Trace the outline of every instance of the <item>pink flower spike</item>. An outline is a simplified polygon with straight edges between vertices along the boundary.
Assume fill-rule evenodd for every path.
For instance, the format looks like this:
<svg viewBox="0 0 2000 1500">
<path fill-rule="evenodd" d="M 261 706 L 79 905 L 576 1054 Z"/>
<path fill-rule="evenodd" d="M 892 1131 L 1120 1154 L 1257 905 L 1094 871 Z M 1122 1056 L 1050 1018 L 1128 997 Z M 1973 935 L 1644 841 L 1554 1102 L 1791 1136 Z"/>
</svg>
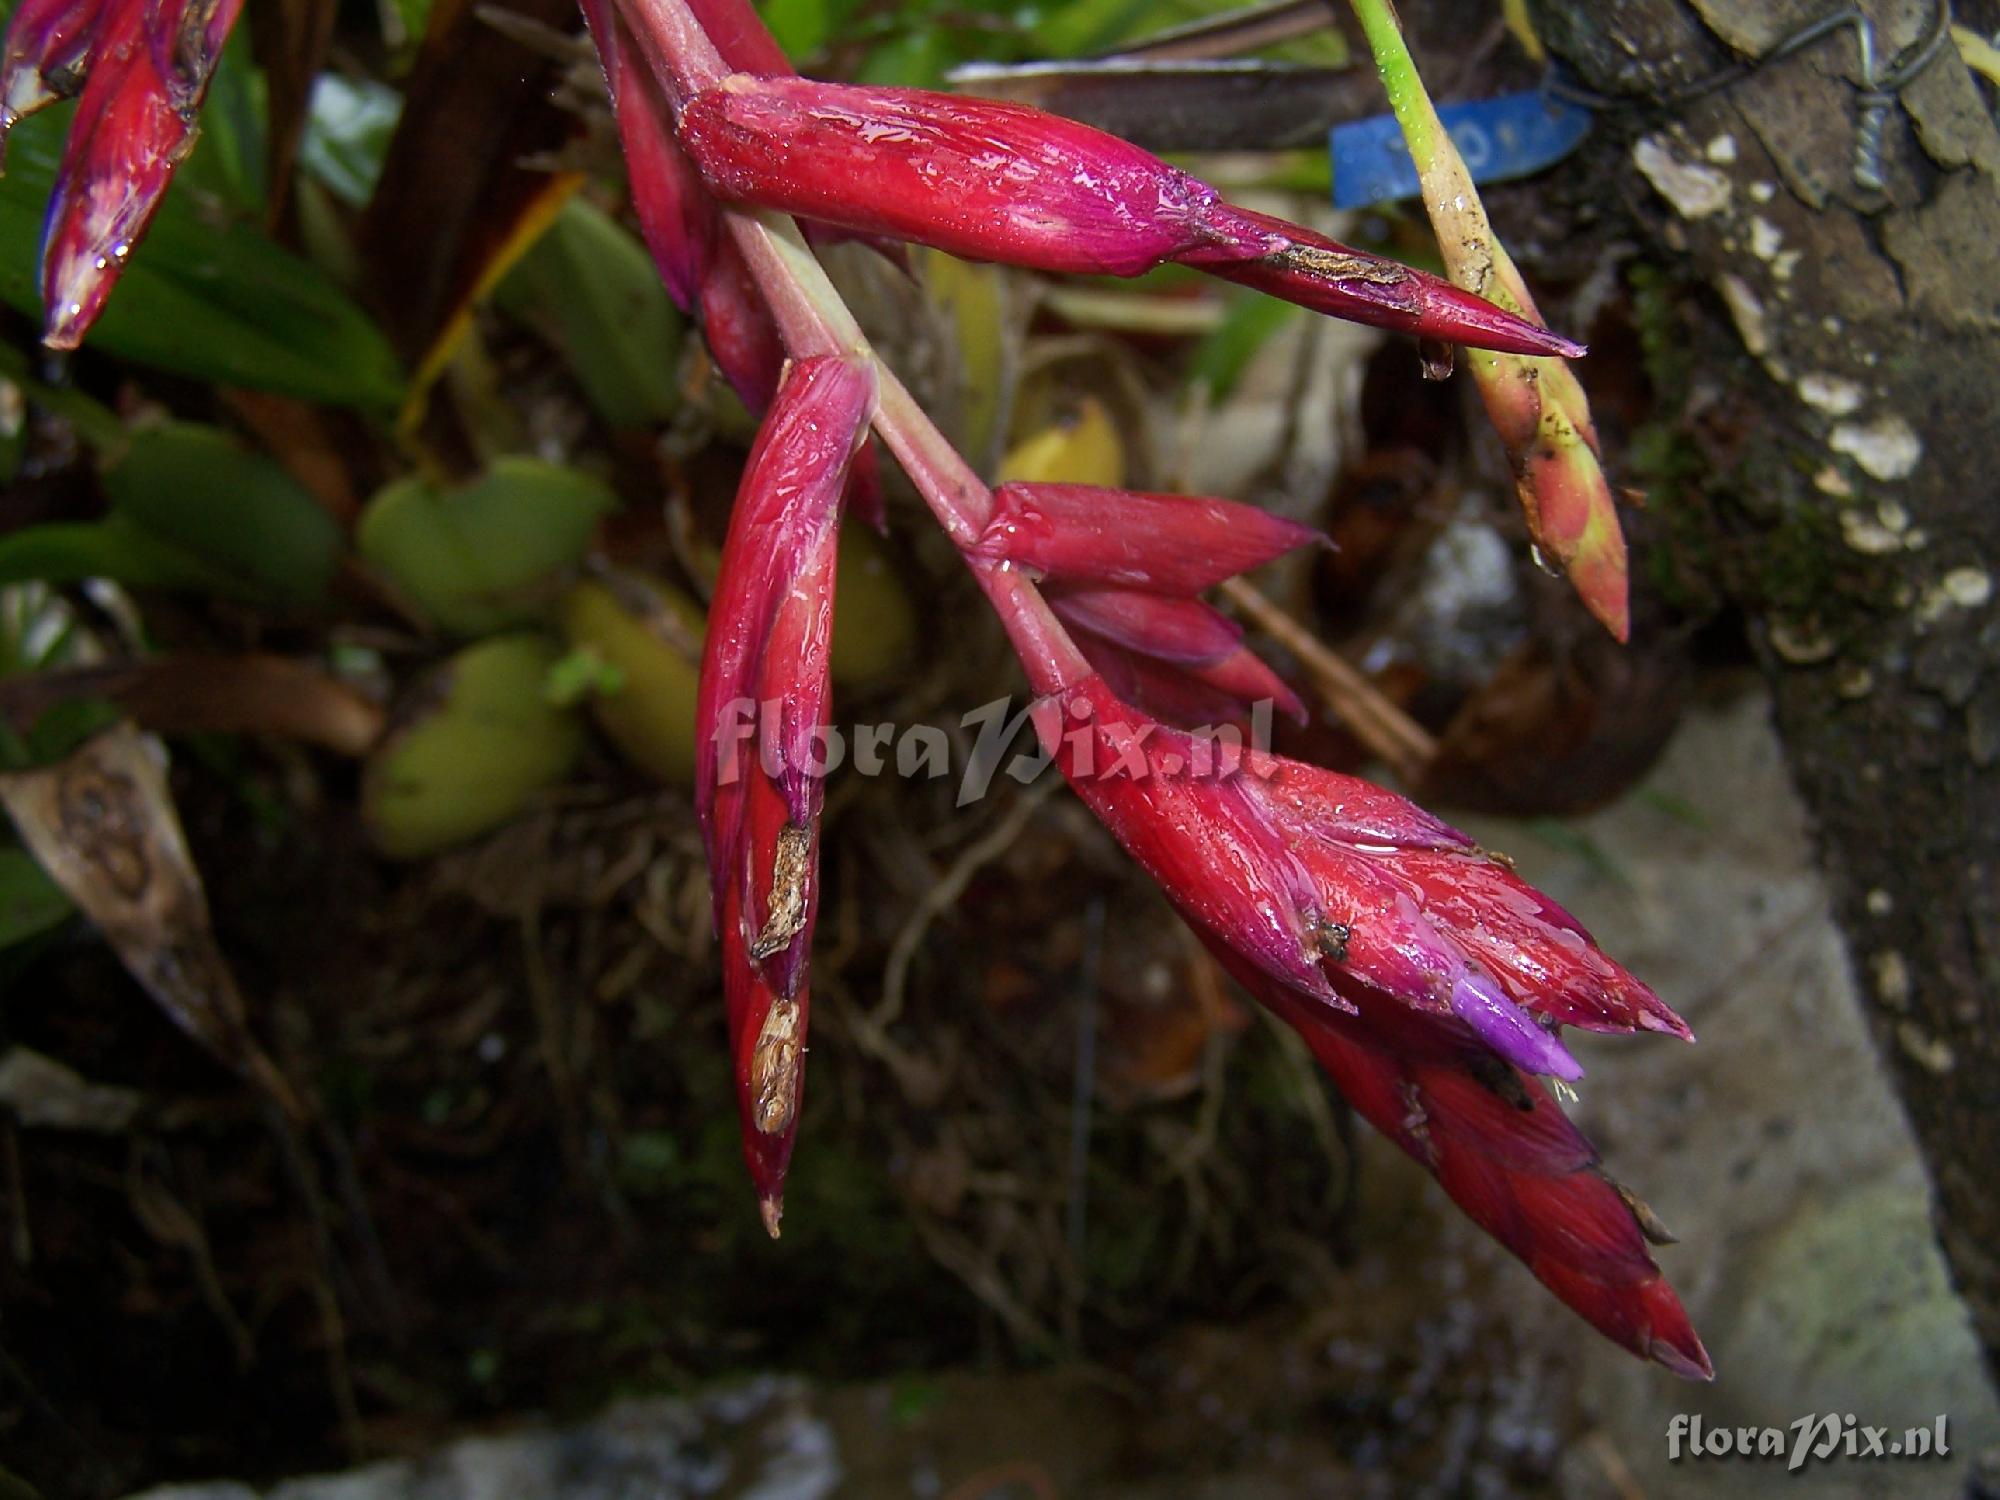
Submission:
<svg viewBox="0 0 2000 1500">
<path fill-rule="evenodd" d="M 1583 1077 L 1582 1067 L 1553 1033 L 1537 1025 L 1528 1014 L 1512 1002 L 1493 981 L 1468 964 L 1454 980 L 1450 1000 L 1452 1010 L 1497 1054 L 1524 1072 L 1547 1075 L 1571 1081 Z"/>
<path fill-rule="evenodd" d="M 1307 231 L 1223 204 L 1216 189 L 1137 147 L 1087 126 L 1021 105 L 914 89 L 844 85 L 737 73 L 687 99 L 679 116 L 682 142 L 716 196 L 864 232 L 926 244 L 965 257 L 1064 273 L 1135 275 L 1171 259 L 1252 282 L 1279 295 L 1349 317 L 1461 342 L 1541 353 L 1573 351 L 1577 347 L 1528 321 L 1482 303 L 1467 314 L 1407 266 L 1341 248 L 1336 265 L 1323 265 L 1326 242 Z"/>
<path fill-rule="evenodd" d="M 1274 758 L 1266 774 L 1259 777 L 1254 791 L 1272 807 L 1275 816 L 1312 829 L 1317 836 L 1384 854 L 1423 850 L 1474 851 L 1473 840 L 1407 799 L 1359 778 L 1298 761 Z"/>
<path fill-rule="evenodd" d="M 1079 632 L 1074 641 L 1091 668 L 1101 675 L 1112 694 L 1135 710 L 1153 716 L 1175 727 L 1191 730 L 1232 725 L 1241 732 L 1251 725 L 1244 701 L 1204 683 L 1186 671 L 1133 652 L 1087 632 Z"/>
<path fill-rule="evenodd" d="M 1369 1123 L 1428 1169 L 1465 1213 L 1524 1262 L 1538 1279 L 1607 1338 L 1687 1379 L 1710 1380 L 1714 1369 L 1679 1300 L 1646 1250 L 1647 1229 L 1631 1199 L 1598 1169 L 1597 1157 L 1536 1079 L 1499 1064 L 1476 1064 L 1436 1049 L 1411 1029 L 1428 1023 L 1410 1015 L 1391 1027 L 1378 1026 L 1366 1017 L 1329 1013 L 1301 1003 L 1233 954 L 1209 944 L 1226 969 L 1301 1034 L 1348 1102 Z"/>
<path fill-rule="evenodd" d="M 713 597 L 697 701 L 696 804 L 708 853 L 745 1155 L 767 1229 L 777 1234 L 785 1177 L 798 1127 L 809 998 L 807 965 L 817 905 L 818 822 L 824 796 L 813 736 L 827 721 L 838 516 L 853 457 L 865 439 L 875 403 L 874 369 L 867 362 L 830 356 L 802 360 L 787 370 L 744 472 Z"/>
<path fill-rule="evenodd" d="M 786 356 L 775 321 L 732 236 L 718 226 L 704 264 L 696 301 L 704 336 L 715 363 L 752 415 L 761 415 L 769 408 L 780 382 Z"/>
<path fill-rule="evenodd" d="M 1081 485 L 1010 483 L 996 487 L 991 518 L 973 554 L 1012 563 L 1064 582 L 1112 584 L 1166 594 L 1194 594 L 1319 538 L 1321 532 L 1250 505 L 1215 498 L 1148 493 Z"/>
<path fill-rule="evenodd" d="M 166 84 L 169 102 L 192 121 L 242 6 L 239 0 L 149 0 L 147 31 L 156 69 Z"/>
<path fill-rule="evenodd" d="M 0 62 L 0 143 L 12 125 L 58 99 L 72 96 L 83 87 L 104 20 L 105 0 L 22 0 L 11 16 L 6 33 L 4 62 Z"/>
<path fill-rule="evenodd" d="M 1246 708 L 1266 701 L 1299 723 L 1307 720 L 1305 705 L 1289 685 L 1241 641 L 1241 626 L 1201 601 L 1116 588 L 1050 590 L 1047 598 L 1056 615 L 1079 632 L 1079 645 L 1124 700 L 1186 728 L 1203 728 L 1241 722 Z"/>
<path fill-rule="evenodd" d="M 1467 953 L 1486 965 L 1517 1003 L 1555 1022 L 1598 1032 L 1652 1031 L 1693 1041 L 1691 1030 L 1655 993 L 1594 945 L 1588 932 L 1555 902 L 1525 882 L 1503 863 L 1475 852 L 1409 849 L 1398 862 L 1400 870 L 1420 891 L 1428 912 L 1460 934 Z"/>
<path fill-rule="evenodd" d="M 223 41 L 239 13 L 241 0 L 223 0 L 189 27 L 184 7 L 150 8 L 130 0 L 120 0 L 111 12 L 68 136 L 44 227 L 41 281 L 45 313 L 44 342 L 54 349 L 77 348 L 101 311 L 131 251 L 143 235 L 195 133 L 194 116 Z"/>
</svg>

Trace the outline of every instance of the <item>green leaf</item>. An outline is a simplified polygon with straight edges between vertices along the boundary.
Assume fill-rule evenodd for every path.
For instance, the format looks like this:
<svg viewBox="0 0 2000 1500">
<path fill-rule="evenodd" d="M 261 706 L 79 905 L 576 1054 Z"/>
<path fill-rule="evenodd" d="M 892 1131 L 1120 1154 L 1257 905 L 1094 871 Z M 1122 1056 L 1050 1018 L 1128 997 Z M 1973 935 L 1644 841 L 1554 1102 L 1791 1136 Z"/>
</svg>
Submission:
<svg viewBox="0 0 2000 1500">
<path fill-rule="evenodd" d="M 10 948 L 57 926 L 74 912 L 71 902 L 26 850 L 14 845 L 0 845 L 0 949 Z"/>
<path fill-rule="evenodd" d="M 90 660 L 90 643 L 68 601 L 42 582 L 0 586 L 0 677 L 84 665 Z M 83 741 L 120 718 L 117 708 L 100 700 L 70 698 L 48 709 L 27 730 L 18 733 L 0 718 L 0 771 L 16 771 L 53 764 L 74 751 Z"/>
<path fill-rule="evenodd" d="M 681 404 L 675 374 L 683 326 L 649 254 L 634 236 L 589 202 L 572 197 L 549 228 L 505 278 L 496 296 L 500 306 L 529 323 L 565 352 L 593 405 L 614 428 L 651 426 L 666 421 Z"/>
<path fill-rule="evenodd" d="M 341 201 L 356 209 L 365 205 L 374 191 L 402 106 L 401 95 L 387 86 L 368 78 L 353 79 L 327 72 L 315 82 L 299 150 L 299 162 Z"/>
<path fill-rule="evenodd" d="M 122 454 L 102 478 L 113 509 L 102 521 L 31 526 L 0 537 L 0 584 L 33 581 L 64 585 L 99 576 L 133 586 L 196 591 L 285 606 L 312 604 L 324 595 L 344 549 L 340 528 L 275 462 L 245 448 L 220 430 L 186 423 L 131 432 Z"/>
<path fill-rule="evenodd" d="M 221 580 L 223 592 L 295 606 L 321 599 L 338 566 L 344 542 L 338 523 L 272 459 L 244 447 L 221 430 L 192 424 L 169 424 L 134 432 L 123 458 L 103 478 L 114 509 L 109 521 L 123 523 L 197 560 L 202 568 Z"/>
<path fill-rule="evenodd" d="M 136 249 L 88 343 L 94 349 L 199 379 L 387 413 L 401 401 L 404 376 L 394 352 L 377 326 L 316 267 L 276 245 L 257 225 L 230 216 L 222 202 L 178 182 L 169 190 L 149 233 Z M 9 136 L 6 175 L 0 179 L 0 299 L 37 321 L 42 314 L 38 281 L 42 224 L 71 108 L 53 108 L 18 124 Z"/>
<path fill-rule="evenodd" d="M 857 75 L 857 82 L 875 85 L 936 88 L 941 85 L 944 74 L 961 59 L 945 34 L 929 30 L 911 32 L 870 52 Z"/>
<path fill-rule="evenodd" d="M 1079 0 L 1075 3 L 1054 6 L 1043 13 L 1030 30 L 1035 43 L 1053 57 L 1070 57 L 1095 49 L 1139 29 L 1141 18 L 1158 14 L 1158 7 L 1148 5 L 1145 0 Z"/>
<path fill-rule="evenodd" d="M 795 61 L 816 54 L 832 34 L 834 22 L 827 0 L 771 0 L 761 10 L 763 19 L 787 54 Z"/>
<path fill-rule="evenodd" d="M 1206 385 L 1211 402 L 1226 400 L 1252 358 L 1293 316 L 1304 316 L 1299 307 L 1259 293 L 1245 292 L 1234 296 L 1221 324 L 1206 335 L 1190 357 L 1186 381 Z"/>
<path fill-rule="evenodd" d="M 602 484 L 576 472 L 522 457 L 497 460 L 486 474 L 458 490 L 443 492 L 414 476 L 380 490 L 364 510 L 354 536 L 361 555 L 381 571 L 433 622 L 454 634 L 482 635 L 547 614 L 560 576 L 581 561 L 589 548 L 597 519 L 617 506 L 615 496 Z"/>
<path fill-rule="evenodd" d="M 232 593 L 226 574 L 204 565 L 199 558 L 127 519 L 114 515 L 98 522 L 40 524 L 0 537 L 0 585 L 40 580 L 52 584 L 72 584 L 93 577 L 108 578 L 136 587 Z"/>
<path fill-rule="evenodd" d="M 427 31 L 433 0 L 384 0 L 377 8 L 381 20 L 383 40 L 395 57 L 390 73 L 398 75 L 407 69 Z"/>
</svg>

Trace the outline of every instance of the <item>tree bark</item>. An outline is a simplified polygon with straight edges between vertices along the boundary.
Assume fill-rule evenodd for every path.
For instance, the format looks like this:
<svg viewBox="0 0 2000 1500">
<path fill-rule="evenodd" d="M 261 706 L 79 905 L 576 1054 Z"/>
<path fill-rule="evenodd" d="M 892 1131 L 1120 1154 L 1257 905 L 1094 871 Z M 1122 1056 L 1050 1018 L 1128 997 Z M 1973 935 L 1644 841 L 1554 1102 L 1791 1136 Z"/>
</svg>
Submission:
<svg viewBox="0 0 2000 1500">
<path fill-rule="evenodd" d="M 1941 1242 L 1993 1369 L 2000 1373 L 2000 599 L 2000 137 L 1975 80 L 1948 44 L 1887 113 L 1883 193 L 1855 186 L 1858 55 L 1852 28 L 1690 99 L 1686 85 L 1733 62 L 1759 57 L 1801 23 L 1834 9 L 1823 0 L 1536 0 L 1539 33 L 1590 89 L 1615 97 L 1577 170 L 1608 182 L 1661 261 L 1704 290 L 1670 301 L 1653 368 L 1679 370 L 1661 399 L 1678 407 L 1679 482 L 1657 489 L 1650 526 L 1677 571 L 1698 573 L 1744 612 L 1769 675 L 1794 778 L 1816 823 L 1820 852 L 1876 1035 L 1930 1167 Z M 1933 0 L 1866 0 L 1880 54 L 1894 58 L 1930 25 Z M 1959 2 L 1957 20 L 1991 36 L 1997 7 Z"/>
</svg>

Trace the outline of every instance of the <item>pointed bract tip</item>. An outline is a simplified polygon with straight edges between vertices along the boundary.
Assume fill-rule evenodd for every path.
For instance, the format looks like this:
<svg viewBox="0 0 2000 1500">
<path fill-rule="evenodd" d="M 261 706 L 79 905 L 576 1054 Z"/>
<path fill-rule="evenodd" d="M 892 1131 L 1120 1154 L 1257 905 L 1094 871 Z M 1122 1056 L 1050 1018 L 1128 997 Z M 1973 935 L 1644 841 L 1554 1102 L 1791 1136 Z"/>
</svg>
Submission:
<svg viewBox="0 0 2000 1500">
<path fill-rule="evenodd" d="M 775 1241 L 781 1237 L 781 1222 L 783 1211 L 783 1201 L 782 1194 L 773 1194 L 759 1198 L 759 1212 L 763 1226 L 770 1237 Z"/>
<path fill-rule="evenodd" d="M 45 318 L 42 342 L 51 350 L 68 351 L 79 347 L 109 295 L 111 276 L 98 265 L 96 257 L 69 253 L 51 267 L 45 285 Z"/>
<path fill-rule="evenodd" d="M 1691 1028 L 1676 1014 L 1661 1004 L 1658 1009 L 1642 1009 L 1638 1017 L 1638 1028 L 1651 1032 L 1672 1036 L 1689 1043 L 1694 1043 L 1697 1039 Z"/>
<path fill-rule="evenodd" d="M 1422 308 L 1414 330 L 1418 335 L 1500 352 L 1535 357 L 1582 358 L 1588 347 L 1507 310 L 1486 299 L 1428 275 L 1422 281 Z"/>
<path fill-rule="evenodd" d="M 1690 1329 L 1687 1335 L 1687 1347 L 1678 1347 L 1664 1338 L 1656 1336 L 1650 1340 L 1647 1352 L 1649 1358 L 1680 1378 L 1700 1382 L 1712 1382 L 1715 1377 L 1713 1365 L 1703 1345 Z"/>
</svg>

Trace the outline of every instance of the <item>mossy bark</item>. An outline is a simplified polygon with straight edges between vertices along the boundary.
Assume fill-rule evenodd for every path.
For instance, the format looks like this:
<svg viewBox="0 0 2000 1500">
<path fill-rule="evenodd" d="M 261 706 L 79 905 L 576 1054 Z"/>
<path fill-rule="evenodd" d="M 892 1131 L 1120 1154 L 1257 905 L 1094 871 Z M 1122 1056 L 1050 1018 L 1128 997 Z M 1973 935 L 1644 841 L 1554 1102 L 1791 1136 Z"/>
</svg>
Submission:
<svg viewBox="0 0 2000 1500">
<path fill-rule="evenodd" d="M 1858 56 L 1851 28 L 1692 99 L 1688 83 L 1761 53 L 1827 8 L 1818 0 L 1536 0 L 1539 33 L 1591 88 L 1617 99 L 1575 170 L 1603 172 L 1663 263 L 1711 293 L 1668 300 L 1690 360 L 1674 417 L 1702 461 L 1669 499 L 1663 532 L 1720 596 L 1742 607 L 1769 673 L 1793 774 L 1816 821 L 1821 854 L 1877 1036 L 1931 1167 L 1940 1237 L 1993 1368 L 2000 1370 L 2000 547 L 2000 137 L 1976 82 L 1949 44 L 1895 102 L 1885 129 L 1885 191 L 1855 185 Z M 1929 26 L 1932 0 L 1866 0 L 1880 53 L 1894 58 Z M 1990 35 L 1995 6 L 1958 4 L 1958 20 Z"/>
</svg>

